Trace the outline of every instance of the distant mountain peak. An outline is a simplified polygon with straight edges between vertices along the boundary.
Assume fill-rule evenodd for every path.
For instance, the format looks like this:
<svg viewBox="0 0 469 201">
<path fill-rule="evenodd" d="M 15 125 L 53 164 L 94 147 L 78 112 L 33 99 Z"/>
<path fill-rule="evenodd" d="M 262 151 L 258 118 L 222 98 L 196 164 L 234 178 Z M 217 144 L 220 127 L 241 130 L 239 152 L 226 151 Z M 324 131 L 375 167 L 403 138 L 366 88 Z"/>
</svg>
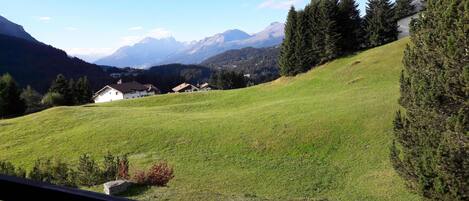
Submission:
<svg viewBox="0 0 469 201">
<path fill-rule="evenodd" d="M 238 40 L 242 40 L 250 37 L 251 36 L 247 33 L 241 30 L 237 29 L 231 29 L 233 30 L 228 30 L 218 35 L 223 36 L 224 42 L 234 41 Z"/>
<path fill-rule="evenodd" d="M 24 39 L 35 42 L 39 42 L 34 38 L 30 35 L 30 34 L 26 32 L 22 26 L 12 22 L 2 16 L 0 16 L 0 34 L 11 36 Z"/>
<path fill-rule="evenodd" d="M 274 22 L 258 33 L 251 35 L 239 29 L 232 29 L 210 36 L 198 41 L 186 42 L 179 42 L 172 37 L 160 39 L 150 38 L 146 38 L 133 46 L 119 49 L 115 54 L 97 61 L 98 64 L 120 66 L 118 67 L 130 66 L 134 67 L 139 66 L 147 67 L 154 64 L 167 64 L 172 63 L 193 64 L 197 64 L 210 57 L 224 52 L 228 50 L 239 49 L 249 47 L 259 48 L 276 46 L 282 42 L 284 37 L 284 23 Z"/>
</svg>

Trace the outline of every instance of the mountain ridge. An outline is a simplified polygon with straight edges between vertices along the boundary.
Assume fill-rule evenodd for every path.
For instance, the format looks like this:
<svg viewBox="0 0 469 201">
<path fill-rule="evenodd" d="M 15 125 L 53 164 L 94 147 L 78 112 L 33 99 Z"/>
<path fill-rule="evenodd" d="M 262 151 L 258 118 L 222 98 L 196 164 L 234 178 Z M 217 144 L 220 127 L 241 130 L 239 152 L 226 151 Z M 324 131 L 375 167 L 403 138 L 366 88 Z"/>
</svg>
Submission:
<svg viewBox="0 0 469 201">
<path fill-rule="evenodd" d="M 280 44 L 283 40 L 284 34 L 284 24 L 279 22 L 274 22 L 258 33 L 250 34 L 238 29 L 232 29 L 195 41 L 189 43 L 176 41 L 177 43 L 182 45 L 177 48 L 164 51 L 168 54 L 148 54 L 143 52 L 134 46 L 145 46 L 149 51 L 151 48 L 162 49 L 154 44 L 145 43 L 145 39 L 134 45 L 129 47 L 122 47 L 111 55 L 96 61 L 95 63 L 102 65 L 111 65 L 121 67 L 140 67 L 147 68 L 156 65 L 161 65 L 174 63 L 189 64 L 197 64 L 211 57 L 229 50 L 246 48 L 247 47 L 261 48 L 273 46 Z M 133 56 L 131 55 L 146 54 L 153 59 L 143 59 L 138 56 Z M 119 55 L 127 55 L 125 59 L 133 62 L 120 62 Z"/>
<path fill-rule="evenodd" d="M 37 40 L 24 30 L 23 26 L 17 24 L 0 15 L 0 34 L 20 38 L 34 42 L 38 42 Z"/>
</svg>

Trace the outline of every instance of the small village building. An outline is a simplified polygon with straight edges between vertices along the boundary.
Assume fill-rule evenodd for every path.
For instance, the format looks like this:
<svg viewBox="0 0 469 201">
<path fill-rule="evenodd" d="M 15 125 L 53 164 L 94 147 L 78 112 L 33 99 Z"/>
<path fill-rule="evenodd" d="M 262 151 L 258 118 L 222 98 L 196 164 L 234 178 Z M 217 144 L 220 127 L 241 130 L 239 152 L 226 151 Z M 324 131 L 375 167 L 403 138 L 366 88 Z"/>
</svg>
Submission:
<svg viewBox="0 0 469 201">
<path fill-rule="evenodd" d="M 191 84 L 185 83 L 183 83 L 173 88 L 172 91 L 176 93 L 194 92 L 199 91 L 199 88 Z"/>
<path fill-rule="evenodd" d="M 108 85 L 103 88 L 97 92 L 93 98 L 95 103 L 111 102 L 113 101 L 138 98 L 160 94 L 160 90 L 153 85 L 149 84 L 143 85 L 139 83 L 134 81 L 132 82 L 124 83 L 120 80 L 117 84 Z"/>
<path fill-rule="evenodd" d="M 205 83 L 198 85 L 199 91 L 207 91 L 216 90 L 216 87 L 213 86 L 208 83 Z"/>
</svg>

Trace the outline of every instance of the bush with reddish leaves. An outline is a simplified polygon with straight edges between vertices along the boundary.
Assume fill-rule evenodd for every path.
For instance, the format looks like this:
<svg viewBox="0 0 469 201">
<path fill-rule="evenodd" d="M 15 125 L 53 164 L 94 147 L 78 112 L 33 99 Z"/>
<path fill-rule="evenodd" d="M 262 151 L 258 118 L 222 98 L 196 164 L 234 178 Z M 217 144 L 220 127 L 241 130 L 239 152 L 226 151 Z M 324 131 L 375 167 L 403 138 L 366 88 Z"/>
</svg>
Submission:
<svg viewBox="0 0 469 201">
<path fill-rule="evenodd" d="M 135 174 L 133 179 L 136 183 L 144 185 L 161 186 L 166 186 L 169 181 L 174 178 L 174 173 L 173 168 L 169 166 L 167 162 L 161 162 L 154 164 L 148 171 L 148 172 L 143 171 L 139 171 Z"/>
<path fill-rule="evenodd" d="M 138 171 L 134 174 L 132 179 L 135 183 L 143 185 L 144 183 L 145 185 L 147 180 L 145 171 L 140 171 L 140 170 Z"/>
</svg>

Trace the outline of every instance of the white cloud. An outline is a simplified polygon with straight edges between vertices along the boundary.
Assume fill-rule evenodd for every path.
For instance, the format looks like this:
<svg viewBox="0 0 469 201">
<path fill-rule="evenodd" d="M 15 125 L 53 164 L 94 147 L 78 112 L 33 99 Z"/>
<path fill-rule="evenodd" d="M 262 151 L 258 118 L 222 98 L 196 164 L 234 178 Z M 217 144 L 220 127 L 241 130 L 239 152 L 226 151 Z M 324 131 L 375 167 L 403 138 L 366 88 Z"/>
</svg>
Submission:
<svg viewBox="0 0 469 201">
<path fill-rule="evenodd" d="M 139 42 L 145 38 L 149 37 L 158 39 L 165 38 L 172 36 L 171 31 L 168 30 L 163 28 L 156 28 L 154 29 L 153 29 L 143 35 L 133 35 L 125 36 L 120 38 L 120 45 L 123 46 L 129 45 L 133 45 Z"/>
<path fill-rule="evenodd" d="M 136 27 L 131 27 L 127 30 L 132 31 L 136 31 L 141 30 L 144 28 L 140 26 L 134 26 Z"/>
<path fill-rule="evenodd" d="M 112 54 L 117 49 L 113 48 L 70 48 L 65 50 L 66 51 L 68 55 L 80 58 L 81 59 L 88 62 L 93 62 L 99 59 Z"/>
<path fill-rule="evenodd" d="M 46 22 L 49 22 L 52 18 L 48 16 L 41 16 L 36 18 L 40 21 Z"/>
<path fill-rule="evenodd" d="M 292 6 L 296 6 L 305 1 L 303 0 L 266 0 L 257 6 L 259 7 L 257 8 L 266 9 L 264 8 L 273 9 L 280 9 L 284 10 L 288 9 Z"/>
<path fill-rule="evenodd" d="M 137 43 L 143 39 L 145 37 L 139 36 L 124 36 L 120 38 L 120 43 L 119 45 L 123 46 L 132 45 Z"/>
</svg>

